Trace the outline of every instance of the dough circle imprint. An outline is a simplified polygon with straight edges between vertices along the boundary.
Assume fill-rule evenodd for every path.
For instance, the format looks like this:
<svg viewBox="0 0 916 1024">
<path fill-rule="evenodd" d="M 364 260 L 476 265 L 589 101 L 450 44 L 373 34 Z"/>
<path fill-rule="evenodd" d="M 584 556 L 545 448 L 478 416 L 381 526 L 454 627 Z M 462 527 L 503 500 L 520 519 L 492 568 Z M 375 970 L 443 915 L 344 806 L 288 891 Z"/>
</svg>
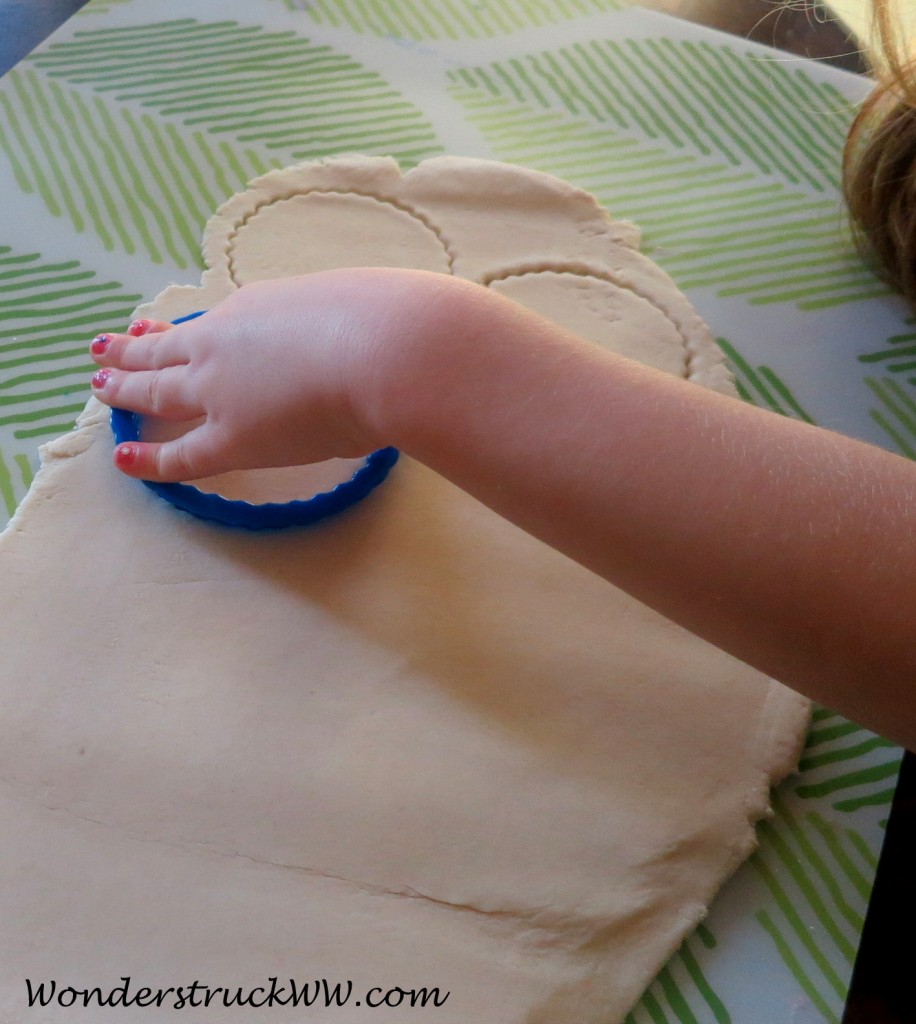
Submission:
<svg viewBox="0 0 916 1024">
<path fill-rule="evenodd" d="M 409 211 L 374 197 L 352 193 L 331 193 L 314 191 L 277 200 L 260 208 L 237 229 L 229 254 L 233 281 L 240 286 L 251 281 L 302 274 L 332 267 L 365 266 L 423 268 L 447 273 L 450 269 L 449 257 L 434 229 Z M 273 239 L 269 248 L 257 242 L 266 238 Z"/>
</svg>

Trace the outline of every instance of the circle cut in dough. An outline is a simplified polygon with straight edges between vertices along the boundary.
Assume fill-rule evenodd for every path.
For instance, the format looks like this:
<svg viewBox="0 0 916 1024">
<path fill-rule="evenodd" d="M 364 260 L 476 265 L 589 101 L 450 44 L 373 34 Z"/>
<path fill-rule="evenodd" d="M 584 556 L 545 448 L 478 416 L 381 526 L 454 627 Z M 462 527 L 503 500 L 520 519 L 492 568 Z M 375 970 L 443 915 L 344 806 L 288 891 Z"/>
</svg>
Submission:
<svg viewBox="0 0 916 1024">
<path fill-rule="evenodd" d="M 448 273 L 450 269 L 449 257 L 444 245 L 431 226 L 412 213 L 380 198 L 353 193 L 333 193 L 311 192 L 279 200 L 263 207 L 238 227 L 229 252 L 232 278 L 237 286 L 255 281 L 300 275 L 330 269 L 362 266 L 412 268 Z"/>
<path fill-rule="evenodd" d="M 551 269 L 515 274 L 494 280 L 489 287 L 581 336 L 623 356 L 637 360 L 677 376 L 686 376 L 686 353 L 681 334 L 668 316 L 649 301 L 610 279 L 582 273 Z"/>
</svg>

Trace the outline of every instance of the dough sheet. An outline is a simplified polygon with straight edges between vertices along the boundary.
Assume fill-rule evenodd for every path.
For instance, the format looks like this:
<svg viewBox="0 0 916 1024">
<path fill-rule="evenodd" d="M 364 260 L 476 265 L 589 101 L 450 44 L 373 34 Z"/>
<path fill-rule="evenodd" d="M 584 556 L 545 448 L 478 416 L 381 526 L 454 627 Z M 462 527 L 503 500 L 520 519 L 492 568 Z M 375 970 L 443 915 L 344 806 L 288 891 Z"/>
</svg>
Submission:
<svg viewBox="0 0 916 1024">
<path fill-rule="evenodd" d="M 345 514 L 308 529 L 249 533 L 196 521 L 112 469 L 107 410 L 91 400 L 75 431 L 49 444 L 32 489 L 0 540 L 5 657 L 0 696 L 0 798 L 5 826 L 0 835 L 0 1022 L 80 1020 L 66 1008 L 25 1009 L 25 977 L 111 988 L 123 974 L 154 988 L 200 980 L 212 986 L 258 986 L 271 977 L 354 982 L 348 1006 L 252 1010 L 252 1019 L 357 1023 L 373 1013 L 353 1001 L 371 987 L 438 987 L 449 999 L 425 1015 L 439 1024 L 603 1024 L 619 1022 L 754 844 L 754 822 L 768 813 L 770 787 L 793 768 L 807 722 L 808 702 L 687 633 L 505 521 L 425 467 L 403 457 L 383 487 Z M 702 384 L 728 392 L 731 380 L 705 326 L 666 276 L 638 252 L 636 228 L 611 221 L 590 196 L 545 175 L 477 160 L 436 158 L 402 176 L 392 160 L 351 157 L 272 172 L 226 203 L 207 227 L 202 287 L 173 286 L 139 312 L 166 319 L 211 306 L 240 284 L 261 277 L 367 263 L 458 273 L 495 288 L 599 342 Z M 124 1020 L 186 1020 L 186 1011 L 122 1010 Z M 424 1013 L 406 1006 L 383 1011 L 389 1022 L 416 1020 Z M 240 1010 L 209 1008 L 207 1021 L 237 1021 Z"/>
</svg>

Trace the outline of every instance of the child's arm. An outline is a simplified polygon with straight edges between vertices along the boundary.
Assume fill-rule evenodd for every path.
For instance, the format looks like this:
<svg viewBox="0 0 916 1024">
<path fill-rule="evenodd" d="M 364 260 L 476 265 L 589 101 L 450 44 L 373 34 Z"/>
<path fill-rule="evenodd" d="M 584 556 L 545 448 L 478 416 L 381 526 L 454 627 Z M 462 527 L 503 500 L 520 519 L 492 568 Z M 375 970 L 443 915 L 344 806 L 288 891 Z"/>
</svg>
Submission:
<svg viewBox="0 0 916 1024">
<path fill-rule="evenodd" d="M 146 413 L 206 417 L 205 424 L 177 445 L 138 447 L 122 470 L 150 478 L 189 478 L 225 469 L 304 462 L 395 444 L 524 528 L 681 624 L 810 696 L 907 745 L 916 746 L 916 465 L 879 449 L 754 408 L 610 354 L 484 289 L 453 278 L 410 271 L 337 271 L 245 288 L 205 317 L 157 335 L 132 340 L 118 335 L 96 360 L 114 369 L 98 397 Z"/>
</svg>

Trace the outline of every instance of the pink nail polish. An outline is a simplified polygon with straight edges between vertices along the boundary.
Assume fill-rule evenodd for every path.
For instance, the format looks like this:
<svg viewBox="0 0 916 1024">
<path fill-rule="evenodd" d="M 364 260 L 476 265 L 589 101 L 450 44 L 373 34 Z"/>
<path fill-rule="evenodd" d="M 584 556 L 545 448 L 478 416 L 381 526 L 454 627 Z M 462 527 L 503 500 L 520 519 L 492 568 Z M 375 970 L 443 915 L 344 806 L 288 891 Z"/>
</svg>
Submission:
<svg viewBox="0 0 916 1024">
<path fill-rule="evenodd" d="M 115 460 L 118 465 L 124 467 L 128 467 L 134 463 L 139 453 L 137 445 L 130 443 L 122 443 L 115 450 Z"/>
<path fill-rule="evenodd" d="M 142 336 L 150 329 L 151 325 L 150 321 L 146 319 L 139 319 L 132 321 L 127 330 L 128 334 L 134 337 Z"/>
<path fill-rule="evenodd" d="M 103 389 L 107 383 L 111 375 L 111 369 L 107 368 L 101 368 L 94 373 L 91 379 L 92 387 L 99 390 Z"/>
<path fill-rule="evenodd" d="M 111 341 L 111 337 L 106 334 L 100 334 L 93 339 L 90 346 L 90 350 L 93 355 L 102 355 L 107 349 Z"/>
</svg>

